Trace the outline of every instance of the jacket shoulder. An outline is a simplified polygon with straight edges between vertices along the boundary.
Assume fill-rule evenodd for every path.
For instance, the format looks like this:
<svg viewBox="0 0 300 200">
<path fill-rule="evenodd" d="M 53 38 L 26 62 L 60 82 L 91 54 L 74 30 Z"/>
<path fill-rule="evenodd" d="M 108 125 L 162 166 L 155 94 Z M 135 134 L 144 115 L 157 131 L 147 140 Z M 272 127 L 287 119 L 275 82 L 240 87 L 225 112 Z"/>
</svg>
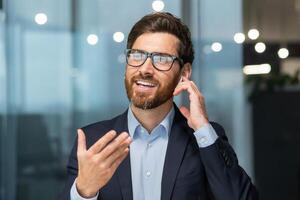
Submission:
<svg viewBox="0 0 300 200">
<path fill-rule="evenodd" d="M 81 128 L 82 129 L 85 131 L 90 132 L 88 131 L 99 130 L 110 128 L 112 128 L 113 127 L 116 120 L 119 116 L 117 116 L 111 119 L 95 122 L 87 125 Z"/>
<path fill-rule="evenodd" d="M 87 146 L 89 147 L 90 146 L 94 143 L 100 138 L 105 135 L 105 134 L 111 130 L 115 130 L 118 134 L 119 133 L 118 129 L 120 122 L 122 125 L 123 126 L 128 124 L 126 124 L 127 122 L 127 111 L 124 113 L 113 118 L 108 120 L 100 121 L 93 123 L 92 123 L 81 128 L 84 132 L 86 137 Z"/>
</svg>

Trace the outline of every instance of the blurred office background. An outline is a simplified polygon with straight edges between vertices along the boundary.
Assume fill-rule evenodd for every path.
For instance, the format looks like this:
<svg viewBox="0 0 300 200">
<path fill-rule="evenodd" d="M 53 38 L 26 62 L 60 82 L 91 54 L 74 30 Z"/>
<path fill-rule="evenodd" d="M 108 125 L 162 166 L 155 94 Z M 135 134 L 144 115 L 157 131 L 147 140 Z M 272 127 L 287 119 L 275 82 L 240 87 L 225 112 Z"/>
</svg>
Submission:
<svg viewBox="0 0 300 200">
<path fill-rule="evenodd" d="M 231 143 L 235 149 L 241 165 L 252 178 L 258 188 L 261 198 L 267 200 L 300 199 L 300 124 L 300 94 L 299 79 L 300 59 L 300 0 L 154 0 L 130 0 L 126 1 L 108 0 L 67 0 L 63 1 L 53 0 L 34 1 L 0 0 L 0 174 L 0 200 L 51 200 L 56 199 L 64 184 L 67 160 L 76 135 L 77 128 L 96 121 L 110 118 L 124 111 L 129 106 L 123 83 L 125 64 L 124 51 L 128 34 L 133 24 L 144 15 L 156 11 L 168 11 L 182 18 L 191 30 L 196 52 L 196 57 L 193 67 L 193 78 L 205 96 L 210 120 L 218 122 L 224 126 Z M 186 104 L 186 98 L 182 96 L 176 99 L 177 104 Z"/>
</svg>

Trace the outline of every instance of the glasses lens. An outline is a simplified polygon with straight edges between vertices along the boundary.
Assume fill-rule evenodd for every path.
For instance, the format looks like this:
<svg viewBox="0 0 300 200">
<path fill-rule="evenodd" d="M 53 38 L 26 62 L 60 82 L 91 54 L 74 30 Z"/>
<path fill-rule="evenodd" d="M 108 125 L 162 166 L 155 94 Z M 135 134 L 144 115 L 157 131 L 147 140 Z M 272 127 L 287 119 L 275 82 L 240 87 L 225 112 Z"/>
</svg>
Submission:
<svg viewBox="0 0 300 200">
<path fill-rule="evenodd" d="M 153 63 L 157 69 L 158 68 L 160 70 L 169 70 L 171 67 L 173 63 L 173 57 L 169 55 L 157 54 L 158 55 L 153 55 Z"/>
<path fill-rule="evenodd" d="M 147 57 L 146 56 L 144 52 L 142 52 L 134 50 L 129 50 L 127 53 L 127 63 L 132 66 L 139 66 L 143 64 Z"/>
</svg>

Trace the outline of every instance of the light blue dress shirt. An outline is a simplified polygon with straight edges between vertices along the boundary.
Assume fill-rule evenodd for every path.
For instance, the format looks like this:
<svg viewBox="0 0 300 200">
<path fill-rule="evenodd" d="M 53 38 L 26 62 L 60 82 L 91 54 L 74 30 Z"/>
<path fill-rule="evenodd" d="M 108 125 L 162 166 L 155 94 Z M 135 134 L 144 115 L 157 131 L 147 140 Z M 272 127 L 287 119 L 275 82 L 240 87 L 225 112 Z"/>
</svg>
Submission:
<svg viewBox="0 0 300 200">
<path fill-rule="evenodd" d="M 161 183 L 164 163 L 168 142 L 173 120 L 175 114 L 174 107 L 173 107 L 160 124 L 155 127 L 150 134 L 148 132 L 138 121 L 132 112 L 131 108 L 128 109 L 128 130 L 132 140 L 130 147 L 130 152 L 131 172 L 132 180 L 133 200 L 160 200 L 161 192 Z M 194 132 L 195 137 L 200 148 L 204 148 L 214 143 L 218 137 L 214 130 L 210 124 L 206 124 Z M 98 194 L 92 198 L 82 198 L 78 193 L 76 187 L 76 180 L 75 180 L 70 192 L 71 200 L 97 200 Z"/>
<path fill-rule="evenodd" d="M 171 127 L 174 116 L 174 107 L 171 110 L 163 120 L 160 124 L 155 127 L 150 134 L 148 132 L 137 120 L 131 110 L 129 108 L 128 117 L 128 127 L 130 136 L 133 140 L 130 146 L 130 151 L 131 173 L 132 178 L 133 200 L 160 200 L 161 190 L 161 182 L 164 163 L 168 142 Z"/>
</svg>

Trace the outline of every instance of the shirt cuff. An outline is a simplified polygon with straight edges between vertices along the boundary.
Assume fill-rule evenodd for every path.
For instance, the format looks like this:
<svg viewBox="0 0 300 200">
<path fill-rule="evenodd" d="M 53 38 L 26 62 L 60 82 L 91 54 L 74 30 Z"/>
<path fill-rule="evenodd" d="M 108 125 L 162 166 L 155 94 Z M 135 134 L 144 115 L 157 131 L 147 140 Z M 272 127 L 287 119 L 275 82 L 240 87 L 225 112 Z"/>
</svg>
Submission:
<svg viewBox="0 0 300 200">
<path fill-rule="evenodd" d="M 208 123 L 203 126 L 195 131 L 194 134 L 195 137 L 197 141 L 199 148 L 204 148 L 213 144 L 214 144 L 218 137 L 218 136 L 213 128 L 210 123 Z"/>
<path fill-rule="evenodd" d="M 85 198 L 81 197 L 77 190 L 76 183 L 76 178 L 71 188 L 70 193 L 70 199 L 73 200 L 97 200 L 97 198 L 99 194 L 99 192 L 97 193 L 95 197 L 89 198 Z"/>
</svg>

